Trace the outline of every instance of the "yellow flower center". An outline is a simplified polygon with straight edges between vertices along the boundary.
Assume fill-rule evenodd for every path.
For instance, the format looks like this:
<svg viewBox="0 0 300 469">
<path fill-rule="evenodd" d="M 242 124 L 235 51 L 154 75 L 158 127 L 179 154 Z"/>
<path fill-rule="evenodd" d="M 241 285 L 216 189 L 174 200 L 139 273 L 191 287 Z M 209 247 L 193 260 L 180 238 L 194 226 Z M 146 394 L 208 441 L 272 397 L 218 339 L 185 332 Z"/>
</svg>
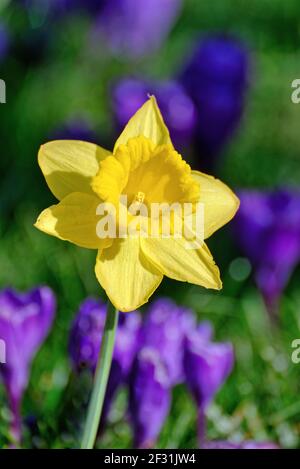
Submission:
<svg viewBox="0 0 300 469">
<path fill-rule="evenodd" d="M 144 205 L 148 206 L 147 205 L 144 192 L 138 191 L 136 195 L 134 197 L 132 201 L 128 200 L 130 206 L 131 205 L 135 212 L 139 212 L 137 211 Z"/>
<path fill-rule="evenodd" d="M 136 195 L 135 198 L 135 202 L 137 202 L 141 204 L 143 203 L 145 198 L 145 194 L 144 193 L 139 191 Z"/>
<path fill-rule="evenodd" d="M 190 167 L 174 149 L 171 145 L 155 146 L 149 139 L 140 136 L 129 140 L 127 145 L 120 145 L 115 154 L 108 157 L 100 163 L 99 171 L 92 181 L 92 188 L 102 201 L 112 203 L 117 207 L 121 195 L 127 195 L 128 205 L 134 204 L 135 208 L 144 203 L 149 210 L 152 203 L 166 204 L 180 203 L 196 203 L 199 199 L 200 188 L 198 184 L 192 177 Z"/>
</svg>

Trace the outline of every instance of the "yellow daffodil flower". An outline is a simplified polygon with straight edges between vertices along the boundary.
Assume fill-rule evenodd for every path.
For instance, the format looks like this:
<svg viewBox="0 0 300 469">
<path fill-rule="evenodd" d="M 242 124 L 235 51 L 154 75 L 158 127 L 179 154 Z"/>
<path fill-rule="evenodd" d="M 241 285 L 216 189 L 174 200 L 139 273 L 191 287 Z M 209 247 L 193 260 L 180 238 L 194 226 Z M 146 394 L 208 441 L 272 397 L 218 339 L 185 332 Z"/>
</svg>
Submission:
<svg viewBox="0 0 300 469">
<path fill-rule="evenodd" d="M 161 237 L 129 236 L 125 238 L 98 238 L 96 227 L 100 217 L 97 213 L 97 208 L 100 202 L 109 202 L 117 207 L 118 201 L 121 195 L 127 195 L 129 202 L 142 201 L 149 205 L 153 203 L 189 203 L 194 204 L 199 200 L 204 206 L 204 238 L 208 237 L 218 229 L 232 219 L 238 209 L 239 201 L 230 189 L 219 180 L 197 171 L 192 171 L 190 167 L 174 149 L 168 131 L 154 97 L 150 97 L 131 119 L 118 139 L 112 153 L 94 144 L 81 141 L 53 141 L 42 146 L 39 152 L 38 161 L 50 190 L 60 202 L 43 211 L 38 218 L 35 226 L 46 233 L 80 246 L 98 251 L 95 269 L 96 277 L 115 307 L 121 311 L 132 311 L 145 303 L 157 288 L 165 275 L 171 278 L 214 289 L 220 289 L 222 286 L 218 269 L 205 242 L 196 249 L 186 249 L 186 238 L 172 236 L 168 238 Z"/>
</svg>

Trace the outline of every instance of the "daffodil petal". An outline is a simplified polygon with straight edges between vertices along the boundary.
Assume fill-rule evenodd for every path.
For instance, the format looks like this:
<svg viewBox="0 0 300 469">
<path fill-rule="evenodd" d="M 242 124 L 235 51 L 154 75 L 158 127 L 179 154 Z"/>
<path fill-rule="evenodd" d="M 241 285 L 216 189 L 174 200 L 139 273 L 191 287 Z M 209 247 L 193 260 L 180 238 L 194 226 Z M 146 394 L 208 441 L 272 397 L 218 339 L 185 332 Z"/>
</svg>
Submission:
<svg viewBox="0 0 300 469">
<path fill-rule="evenodd" d="M 183 237 L 179 238 L 174 237 L 166 238 L 152 238 L 150 237 L 141 239 L 141 247 L 145 255 L 152 264 L 164 275 L 176 280 L 183 281 L 202 286 L 206 288 L 221 289 L 222 285 L 219 270 L 214 261 L 210 252 L 205 244 L 195 249 L 189 249 L 187 240 Z"/>
<path fill-rule="evenodd" d="M 233 218 L 239 207 L 239 200 L 229 187 L 219 180 L 206 174 L 196 171 L 192 171 L 192 175 L 199 184 L 200 186 L 200 196 L 199 201 L 204 204 L 204 237 L 205 239 L 212 235 L 217 230 L 227 223 Z"/>
<path fill-rule="evenodd" d="M 110 300 L 118 310 L 126 312 L 134 310 L 147 302 L 149 298 L 157 288 L 162 280 L 163 276 L 145 257 L 141 251 L 139 238 L 128 237 L 124 239 L 116 239 L 110 248 L 99 251 L 96 262 L 95 271 L 98 281 L 105 290 Z"/>
<path fill-rule="evenodd" d="M 61 202 L 46 209 L 40 214 L 34 226 L 44 232 L 60 239 L 69 241 L 81 247 L 93 249 L 99 249 L 111 244 L 111 239 L 101 239 L 97 236 L 96 229 L 100 217 L 96 215 L 96 209 L 100 202 L 98 197 L 84 193 L 72 193 L 63 199 Z"/>
<path fill-rule="evenodd" d="M 119 145 L 124 144 L 126 145 L 129 139 L 136 137 L 143 136 L 151 140 L 155 145 L 172 144 L 169 132 L 166 126 L 154 96 L 151 96 L 147 102 L 141 107 L 129 121 L 125 128 L 116 142 L 114 149 L 114 154 Z"/>
<path fill-rule="evenodd" d="M 73 192 L 80 192 L 93 193 L 91 186 L 91 181 L 98 171 L 99 167 L 99 162 L 107 157 L 111 153 L 106 150 L 92 143 L 73 140 L 57 140 L 42 145 L 39 151 L 38 157 L 38 161 L 49 188 L 57 199 L 61 200 L 69 194 Z"/>
</svg>

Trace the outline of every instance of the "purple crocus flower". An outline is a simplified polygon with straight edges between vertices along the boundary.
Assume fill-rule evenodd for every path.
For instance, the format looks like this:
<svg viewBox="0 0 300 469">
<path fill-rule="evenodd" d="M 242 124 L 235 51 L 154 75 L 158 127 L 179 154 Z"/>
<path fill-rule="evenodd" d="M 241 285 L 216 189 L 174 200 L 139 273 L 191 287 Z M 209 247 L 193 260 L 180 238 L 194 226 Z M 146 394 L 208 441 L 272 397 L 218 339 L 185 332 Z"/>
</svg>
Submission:
<svg viewBox="0 0 300 469">
<path fill-rule="evenodd" d="M 170 385 L 174 385 L 183 381 L 184 377 L 183 363 L 184 345 L 185 338 L 195 326 L 195 321 L 194 317 L 189 310 L 178 306 L 169 299 L 163 298 L 154 302 L 150 307 L 144 323 L 142 334 L 142 342 L 145 347 L 153 348 L 158 351 L 160 357 L 166 367 Z"/>
<path fill-rule="evenodd" d="M 42 18 L 56 19 L 58 15 L 63 15 L 72 13 L 80 11 L 80 10 L 89 12 L 93 14 L 100 12 L 103 4 L 105 0 L 19 0 L 19 2 L 23 4 L 26 9 L 32 13 L 33 11 L 37 14 Z"/>
<path fill-rule="evenodd" d="M 134 444 L 138 447 L 153 447 L 164 422 L 167 416 L 170 404 L 170 391 L 173 386 L 183 381 L 184 377 L 183 364 L 184 344 L 186 336 L 195 328 L 195 319 L 189 310 L 178 306 L 168 298 L 161 298 L 151 305 L 143 324 L 140 342 L 142 346 L 136 358 L 130 378 L 130 402 L 129 409 L 134 436 Z M 203 330 L 205 336 L 209 337 L 211 333 L 210 326 L 205 324 Z"/>
<path fill-rule="evenodd" d="M 88 141 L 94 143 L 97 141 L 97 137 L 89 122 L 82 118 L 75 118 L 68 121 L 63 125 L 57 128 L 52 131 L 50 136 L 50 140 L 77 140 Z"/>
<path fill-rule="evenodd" d="M 146 101 L 149 93 L 151 93 L 149 84 L 144 80 L 133 78 L 126 78 L 119 81 L 114 87 L 112 91 L 113 109 L 114 116 L 118 130 L 125 127 L 124 126 L 135 113 Z"/>
<path fill-rule="evenodd" d="M 38 287 L 26 293 L 19 293 L 11 289 L 3 290 L 0 294 L 0 339 L 5 342 L 6 354 L 6 362 L 0 366 L 0 371 L 8 396 L 13 418 L 11 430 L 12 437 L 19 443 L 21 439 L 21 422 L 20 409 L 23 394 L 28 384 L 31 363 L 40 346 L 43 342 L 48 334 L 53 322 L 56 306 L 55 296 L 50 288 L 46 287 Z"/>
<path fill-rule="evenodd" d="M 261 450 L 276 449 L 280 449 L 275 443 L 266 441 L 267 442 L 259 442 L 248 440 L 249 441 L 244 441 L 240 443 L 237 443 L 225 441 L 208 441 L 202 444 L 202 449 L 230 449 L 228 450 L 235 449 L 256 449 Z"/>
<path fill-rule="evenodd" d="M 7 29 L 1 22 L 0 25 L 0 63 L 6 58 L 9 48 L 9 37 Z"/>
<path fill-rule="evenodd" d="M 157 350 L 149 347 L 144 347 L 136 357 L 133 368 L 130 381 L 129 404 L 129 411 L 134 437 L 134 447 L 141 448 L 151 448 L 155 443 L 169 411 L 171 398 L 170 391 L 170 383 L 167 370 Z"/>
<path fill-rule="evenodd" d="M 75 0 L 75 2 L 77 6 L 77 8 L 82 9 L 84 9 L 93 14 L 101 12 L 103 7 L 108 0 Z"/>
<path fill-rule="evenodd" d="M 168 126 L 172 138 L 176 147 L 181 147 L 189 144 L 194 136 L 198 120 L 196 107 L 193 101 L 179 82 L 173 81 L 166 81 L 158 84 L 152 93 L 156 95 L 162 113 Z"/>
<path fill-rule="evenodd" d="M 78 314 L 76 316 L 71 329 L 69 341 L 69 351 L 72 364 L 75 370 L 79 371 L 86 368 L 90 369 L 94 372 L 96 368 L 105 322 L 106 308 L 105 304 L 92 298 L 87 298 L 80 306 Z"/>
<path fill-rule="evenodd" d="M 255 270 L 255 280 L 263 296 L 269 312 L 273 315 L 278 309 L 278 304 L 281 294 L 288 282 L 292 272 L 300 260 L 300 191 L 296 190 L 281 189 L 272 192 L 252 191 L 241 191 L 239 195 L 241 202 L 240 209 L 234 224 L 234 230 L 235 236 L 241 248 L 250 260 Z"/>
<path fill-rule="evenodd" d="M 75 11 L 85 11 L 94 15 L 102 11 L 103 6 L 106 2 L 111 0 L 55 0 L 59 6 L 59 4 L 61 4 L 61 8 L 63 7 L 66 13 L 73 9 Z"/>
<path fill-rule="evenodd" d="M 178 0 L 105 0 L 103 7 L 98 20 L 97 29 L 104 38 L 111 52 L 119 56 L 124 56 L 133 59 L 139 58 L 151 53 L 159 47 L 168 34 L 176 19 L 179 13 L 182 1 Z"/>
<path fill-rule="evenodd" d="M 211 342 L 211 329 L 208 328 L 207 323 L 205 326 L 201 325 L 189 335 L 185 342 L 184 367 L 187 384 L 196 402 L 198 409 L 198 433 L 200 445 L 203 441 L 205 436 L 205 414 L 207 407 L 213 399 L 215 395 L 225 381 L 232 370 L 234 361 L 234 354 L 232 345 L 229 343 L 215 343 Z"/>
<path fill-rule="evenodd" d="M 184 360 L 184 366 L 187 383 L 196 401 L 197 405 L 206 408 L 209 404 L 232 370 L 234 359 L 233 349 L 231 343 L 215 343 L 211 342 L 207 335 L 203 335 L 203 330 L 201 326 L 190 334 L 186 341 Z"/>
<path fill-rule="evenodd" d="M 154 94 L 157 98 L 160 109 L 170 131 L 171 137 L 176 147 L 181 147 L 190 143 L 194 135 L 197 122 L 197 113 L 196 108 L 192 100 L 185 91 L 182 85 L 175 81 L 151 82 L 134 78 L 128 78 L 120 81 L 113 89 L 113 111 L 118 130 L 122 129 L 132 116 L 148 98 L 148 94 Z"/>
<path fill-rule="evenodd" d="M 88 368 L 94 372 L 96 368 L 105 322 L 107 305 L 92 298 L 87 298 L 81 305 L 72 327 L 70 335 L 69 348 L 70 356 L 75 370 L 79 371 L 84 368 Z M 133 361 L 139 344 L 141 319 L 138 313 L 133 312 L 129 314 L 120 313 L 111 369 L 102 417 L 102 426 L 105 421 L 112 401 L 118 388 L 127 382 Z"/>
<path fill-rule="evenodd" d="M 224 146 L 233 134 L 239 124 L 243 110 L 248 81 L 249 69 L 249 63 L 248 54 L 244 47 L 235 39 L 223 36 L 212 36 L 204 39 L 197 48 L 193 56 L 181 75 L 181 81 L 197 106 L 199 118 L 196 138 L 201 160 L 201 168 L 205 164 L 210 169 L 213 165 L 214 160 L 223 150 Z"/>
</svg>

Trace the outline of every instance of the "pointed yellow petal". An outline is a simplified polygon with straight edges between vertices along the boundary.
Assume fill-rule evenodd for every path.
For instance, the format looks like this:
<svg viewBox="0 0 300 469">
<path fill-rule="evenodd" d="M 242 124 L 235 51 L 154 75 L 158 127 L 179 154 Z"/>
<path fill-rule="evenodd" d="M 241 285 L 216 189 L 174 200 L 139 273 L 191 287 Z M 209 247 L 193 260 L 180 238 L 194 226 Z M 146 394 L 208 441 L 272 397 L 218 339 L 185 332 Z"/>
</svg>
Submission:
<svg viewBox="0 0 300 469">
<path fill-rule="evenodd" d="M 96 227 L 100 217 L 96 215 L 96 209 L 100 202 L 96 196 L 83 193 L 72 193 L 63 199 L 59 204 L 51 206 L 43 211 L 38 218 L 36 222 L 35 227 L 48 234 L 73 243 L 81 247 L 93 249 L 99 249 L 111 244 L 111 240 L 99 238 L 96 233 Z"/>
<path fill-rule="evenodd" d="M 141 239 L 141 247 L 145 255 L 152 264 L 163 274 L 175 280 L 183 281 L 202 286 L 206 288 L 221 289 L 222 285 L 218 268 L 215 264 L 211 254 L 205 244 L 197 249 L 187 249 L 188 242 L 183 238 L 178 238 L 172 237 L 164 239 L 160 238 L 152 238 L 150 237 Z"/>
<path fill-rule="evenodd" d="M 137 238 L 127 238 L 125 239 L 116 239 L 111 247 L 98 253 L 95 270 L 98 281 L 105 290 L 110 300 L 117 309 L 126 312 L 134 310 L 147 302 L 149 298 L 157 288 L 162 280 L 163 276 L 150 264 L 141 251 L 140 246 L 140 240 Z"/>
<path fill-rule="evenodd" d="M 151 96 L 147 102 L 137 111 L 135 115 L 131 118 L 115 144 L 114 150 L 114 154 L 119 145 L 123 144 L 127 144 L 128 140 L 135 137 L 143 136 L 151 140 L 156 145 L 168 144 L 172 145 L 169 132 L 164 122 L 156 101 L 155 97 Z"/>
<path fill-rule="evenodd" d="M 227 223 L 233 218 L 239 207 L 239 200 L 236 195 L 232 192 L 230 188 L 219 180 L 213 177 L 197 171 L 192 171 L 193 178 L 200 184 L 200 196 L 199 201 L 204 204 L 204 237 L 207 238 L 217 230 Z"/>
<path fill-rule="evenodd" d="M 99 168 L 99 162 L 108 156 L 111 153 L 94 144 L 86 142 L 73 140 L 60 140 L 47 143 L 41 146 L 38 156 L 38 161 L 47 183 L 52 192 L 58 200 L 62 200 L 64 197 L 73 192 L 80 192 L 93 193 L 90 186 L 91 180 L 96 174 Z"/>
</svg>

